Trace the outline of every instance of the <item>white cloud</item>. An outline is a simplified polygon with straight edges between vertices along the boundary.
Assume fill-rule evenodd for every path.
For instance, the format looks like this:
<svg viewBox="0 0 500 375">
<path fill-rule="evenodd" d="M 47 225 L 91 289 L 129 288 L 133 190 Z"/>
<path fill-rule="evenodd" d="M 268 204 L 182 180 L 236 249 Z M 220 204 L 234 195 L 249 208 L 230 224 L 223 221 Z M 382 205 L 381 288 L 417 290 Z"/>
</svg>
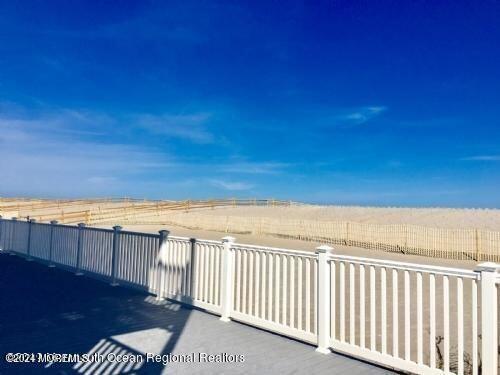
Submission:
<svg viewBox="0 0 500 375">
<path fill-rule="evenodd" d="M 156 115 L 142 114 L 137 116 L 136 121 L 138 125 L 151 132 L 157 134 L 175 138 L 185 139 L 195 143 L 204 144 L 213 142 L 214 137 L 206 128 L 207 125 L 212 116 L 210 113 L 202 113 L 182 114 L 166 114 L 155 116 Z"/>
<path fill-rule="evenodd" d="M 253 189 L 254 185 L 244 182 L 232 181 L 228 181 L 216 179 L 212 179 L 208 181 L 210 182 L 210 184 L 215 187 L 230 191 L 240 191 Z"/>
<path fill-rule="evenodd" d="M 222 172 L 230 173 L 251 174 L 278 174 L 284 172 L 282 171 L 291 165 L 286 163 L 272 162 L 235 162 L 237 163 L 225 164 L 220 165 L 218 169 Z"/>
<path fill-rule="evenodd" d="M 500 161 L 500 155 L 479 155 L 477 156 L 465 157 L 460 159 L 460 160 L 467 161 Z"/>
<path fill-rule="evenodd" d="M 347 123 L 359 125 L 365 123 L 378 116 L 387 110 L 387 107 L 383 106 L 368 106 L 366 107 L 362 107 L 355 110 L 349 113 L 339 116 L 338 119 Z"/>
<path fill-rule="evenodd" d="M 110 142 L 109 138 L 97 135 L 93 130 L 99 128 L 103 121 L 110 121 L 104 116 L 63 110 L 56 114 L 47 113 L 30 117 L 18 114 L 0 114 L 0 169 L 2 173 L 2 192 L 12 194 L 66 196 L 87 195 L 92 194 L 96 195 L 120 193 L 121 189 L 135 189 L 146 181 L 139 177 L 154 171 L 163 171 L 175 165 L 168 157 L 158 151 L 137 146 Z M 121 177 L 139 176 L 134 179 Z"/>
</svg>

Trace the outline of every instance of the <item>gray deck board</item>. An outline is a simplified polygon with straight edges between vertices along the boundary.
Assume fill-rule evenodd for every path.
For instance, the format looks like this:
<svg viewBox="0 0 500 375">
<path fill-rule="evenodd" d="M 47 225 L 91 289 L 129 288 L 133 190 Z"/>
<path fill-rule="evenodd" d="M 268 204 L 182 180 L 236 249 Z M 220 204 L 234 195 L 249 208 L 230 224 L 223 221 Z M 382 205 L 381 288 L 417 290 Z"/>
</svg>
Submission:
<svg viewBox="0 0 500 375">
<path fill-rule="evenodd" d="M 216 316 L 168 301 L 157 303 L 150 295 L 121 287 L 112 287 L 103 282 L 84 277 L 77 277 L 69 272 L 48 267 L 16 257 L 0 254 L 0 356 L 0 374 L 17 373 L 54 373 L 67 374 L 80 372 L 86 374 L 122 373 L 153 374 L 286 374 L 385 374 L 391 371 L 334 353 L 327 355 L 316 353 L 312 346 L 236 322 L 223 323 Z M 170 363 L 166 365 L 155 363 L 111 363 L 107 362 L 90 364 L 53 364 L 47 368 L 34 364 L 7 364 L 4 360 L 4 353 L 11 352 L 57 353 L 91 353 L 95 350 L 100 353 L 142 354 L 148 352 L 159 354 L 216 353 L 242 354 L 246 357 L 244 363 Z"/>
</svg>

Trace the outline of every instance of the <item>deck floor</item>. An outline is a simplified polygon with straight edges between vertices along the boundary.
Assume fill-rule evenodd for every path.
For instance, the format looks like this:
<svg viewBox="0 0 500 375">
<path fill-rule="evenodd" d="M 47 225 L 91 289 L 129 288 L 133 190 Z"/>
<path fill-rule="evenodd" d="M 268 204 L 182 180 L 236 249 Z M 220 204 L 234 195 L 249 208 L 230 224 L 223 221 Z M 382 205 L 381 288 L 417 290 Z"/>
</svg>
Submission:
<svg viewBox="0 0 500 375">
<path fill-rule="evenodd" d="M 159 303 L 146 293 L 120 287 L 112 287 L 103 282 L 33 262 L 29 262 L 19 257 L 0 253 L 0 374 L 18 373 L 101 374 L 121 373 L 154 374 L 162 373 L 175 374 L 219 374 L 223 373 L 240 374 L 385 374 L 391 371 L 337 354 L 324 355 L 315 352 L 312 346 L 235 322 L 223 323 L 216 316 L 167 301 Z M 107 361 L 88 363 L 18 363 L 8 364 L 5 360 L 5 353 L 101 353 L 105 359 L 109 353 L 128 355 L 135 359 L 142 355 L 143 360 L 139 362 L 125 361 L 121 363 Z M 244 355 L 244 362 L 232 363 L 212 363 L 199 361 L 198 353 Z M 161 363 L 147 360 L 146 353 L 161 354 L 166 361 L 168 353 L 183 355 L 194 353 L 195 363 L 177 362 Z"/>
</svg>

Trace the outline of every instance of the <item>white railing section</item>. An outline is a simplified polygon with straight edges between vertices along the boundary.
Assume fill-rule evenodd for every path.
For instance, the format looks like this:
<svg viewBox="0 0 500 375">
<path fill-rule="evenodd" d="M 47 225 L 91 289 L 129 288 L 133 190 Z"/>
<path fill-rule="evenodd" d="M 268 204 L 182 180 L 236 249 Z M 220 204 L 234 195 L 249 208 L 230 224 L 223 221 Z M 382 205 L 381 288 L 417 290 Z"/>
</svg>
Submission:
<svg viewBox="0 0 500 375">
<path fill-rule="evenodd" d="M 464 349 L 469 353 L 477 353 L 478 343 L 477 329 L 478 325 L 477 312 L 477 283 L 480 278 L 480 273 L 459 269 L 429 266 L 336 255 L 328 255 L 327 268 L 331 303 L 330 320 L 330 346 L 335 349 L 352 355 L 361 356 L 392 367 L 416 373 L 451 373 L 463 374 L 466 362 L 464 358 Z M 477 356 L 471 356 L 467 363 L 469 372 L 477 375 L 479 365 Z M 464 298 L 468 310 L 464 310 Z M 464 284 L 470 293 L 464 291 Z"/>
<path fill-rule="evenodd" d="M 234 244 L 231 249 L 233 253 L 234 265 L 234 302 L 231 317 L 252 324 L 281 333 L 285 332 L 289 335 L 312 343 L 316 342 L 317 259 L 313 253 L 295 251 L 273 248 Z"/>
<path fill-rule="evenodd" d="M 113 245 L 113 233 L 109 231 L 95 228 L 86 228 L 82 237 L 81 259 L 80 268 L 83 272 L 90 272 L 108 277 L 111 276 L 112 262 L 112 254 L 109 250 Z"/>
<path fill-rule="evenodd" d="M 118 281 L 128 283 L 134 285 L 138 285 L 152 292 L 156 292 L 155 275 L 158 255 L 159 241 L 159 236 L 152 234 L 143 234 L 131 232 L 119 232 L 120 227 L 115 227 L 115 234 L 120 237 L 114 239 L 119 241 L 118 247 L 118 251 L 116 255 L 114 282 Z M 113 263 L 111 263 L 111 276 L 113 273 Z"/>
<path fill-rule="evenodd" d="M 233 237 L 225 237 L 221 242 L 171 236 L 166 230 L 153 234 L 124 231 L 118 226 L 111 229 L 88 228 L 81 224 L 77 226 L 38 223 L 34 221 L 5 220 L 0 218 L 0 250 L 17 254 L 92 276 L 110 280 L 113 285 L 121 284 L 145 290 L 156 295 L 158 299 L 169 298 L 219 314 L 223 321 L 236 320 L 317 345 L 317 352 L 328 353 L 333 350 L 396 369 L 422 374 L 496 374 L 498 367 L 498 290 L 500 282 L 500 265 L 483 262 L 475 271 L 339 255 L 327 246 L 318 247 L 316 253 L 258 246 L 237 244 Z"/>
</svg>

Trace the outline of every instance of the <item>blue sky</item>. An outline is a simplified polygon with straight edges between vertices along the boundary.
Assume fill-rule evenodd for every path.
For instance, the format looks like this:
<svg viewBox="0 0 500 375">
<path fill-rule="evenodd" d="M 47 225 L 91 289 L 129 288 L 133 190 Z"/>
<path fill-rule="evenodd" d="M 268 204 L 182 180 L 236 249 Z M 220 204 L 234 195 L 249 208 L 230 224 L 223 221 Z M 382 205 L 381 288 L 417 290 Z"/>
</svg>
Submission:
<svg viewBox="0 0 500 375">
<path fill-rule="evenodd" d="M 431 1 L 225 2 L 189 1 L 102 1 L 1 2 L 0 9 L 0 195 L 59 197 L 80 196 L 127 196 L 173 199 L 220 197 L 268 197 L 335 204 L 500 207 L 500 6 L 499 2 Z"/>
</svg>

